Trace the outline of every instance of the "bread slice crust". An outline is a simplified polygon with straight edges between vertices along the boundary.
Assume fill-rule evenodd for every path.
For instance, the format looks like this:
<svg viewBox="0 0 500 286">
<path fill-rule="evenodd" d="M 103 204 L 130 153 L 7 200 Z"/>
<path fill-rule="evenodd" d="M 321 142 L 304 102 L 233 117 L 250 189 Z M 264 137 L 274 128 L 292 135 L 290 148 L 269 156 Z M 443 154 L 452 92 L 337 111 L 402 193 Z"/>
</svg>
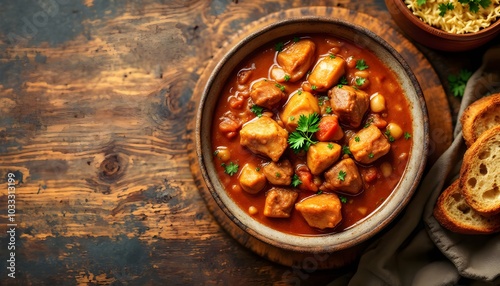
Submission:
<svg viewBox="0 0 500 286">
<path fill-rule="evenodd" d="M 490 234 L 500 231 L 500 215 L 489 217 L 483 216 L 470 207 L 463 198 L 459 186 L 460 182 L 458 178 L 447 188 L 440 194 L 433 211 L 433 214 L 437 221 L 445 228 L 455 233 L 468 234 Z"/>
<path fill-rule="evenodd" d="M 466 151 L 464 157 L 460 172 L 460 186 L 461 192 L 466 202 L 475 210 L 483 215 L 490 216 L 500 213 L 500 172 L 498 171 L 500 167 L 500 125 L 489 129 L 482 134 Z"/>
<path fill-rule="evenodd" d="M 488 96 L 483 97 L 475 101 L 465 109 L 460 119 L 462 126 L 462 134 L 467 146 L 471 146 L 479 137 L 482 133 L 491 128 L 500 125 L 500 93 L 496 93 Z"/>
</svg>

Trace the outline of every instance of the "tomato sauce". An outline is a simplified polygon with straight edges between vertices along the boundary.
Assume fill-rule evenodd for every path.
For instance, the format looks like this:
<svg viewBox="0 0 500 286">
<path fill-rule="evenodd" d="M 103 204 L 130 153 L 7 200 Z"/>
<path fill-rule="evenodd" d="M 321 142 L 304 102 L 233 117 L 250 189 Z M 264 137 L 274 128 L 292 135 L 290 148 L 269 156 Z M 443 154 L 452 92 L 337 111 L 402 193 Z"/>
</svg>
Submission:
<svg viewBox="0 0 500 286">
<path fill-rule="evenodd" d="M 292 39 L 277 40 L 261 48 L 240 64 L 226 84 L 218 102 L 213 119 L 212 128 L 212 148 L 214 152 L 219 148 L 226 148 L 230 153 L 230 160 L 224 163 L 218 156 L 214 155 L 214 162 L 220 179 L 231 198 L 247 213 L 251 205 L 257 209 L 257 213 L 252 215 L 256 220 L 276 230 L 297 235 L 317 235 L 342 231 L 354 225 L 368 216 L 378 208 L 391 193 L 400 180 L 407 163 L 411 146 L 412 122 L 408 103 L 393 71 L 388 68 L 373 54 L 365 48 L 340 38 L 335 38 L 324 35 L 315 34 L 311 35 L 300 35 L 300 38 L 309 38 L 316 43 L 316 57 L 334 52 L 336 56 L 344 58 L 347 62 L 345 76 L 351 83 L 357 68 L 348 61 L 363 59 L 368 66 L 370 84 L 362 90 L 371 95 L 377 93 L 384 95 L 386 110 L 380 114 L 385 122 L 398 124 L 405 133 L 402 137 L 393 141 L 389 152 L 370 165 L 356 164 L 363 179 L 363 191 L 356 196 L 338 193 L 342 201 L 342 221 L 335 228 L 322 230 L 310 227 L 298 211 L 293 209 L 289 218 L 270 218 L 263 215 L 266 193 L 272 185 L 268 184 L 264 190 L 256 194 L 250 194 L 242 190 L 238 180 L 239 172 L 231 176 L 225 173 L 224 165 L 230 161 L 239 165 L 239 170 L 247 163 L 253 163 L 256 167 L 265 164 L 269 159 L 255 154 L 246 148 L 240 145 L 238 132 L 222 132 L 219 125 L 227 117 L 236 118 L 244 123 L 257 116 L 250 110 L 251 99 L 248 95 L 248 87 L 251 82 L 263 78 L 270 78 L 271 67 L 276 64 L 276 46 L 288 44 Z M 373 112 L 369 108 L 360 127 L 354 128 L 340 124 L 346 136 L 335 143 L 343 146 L 348 144 L 346 138 L 349 133 L 360 131 L 364 124 L 370 123 L 368 119 Z M 294 83 L 283 82 L 287 96 L 300 89 L 306 77 Z M 300 191 L 296 203 L 316 193 L 308 191 Z M 390 165 L 390 174 L 382 171 L 381 164 Z M 326 96 L 326 92 L 312 93 L 318 97 Z M 283 156 L 296 156 L 288 149 Z"/>
</svg>

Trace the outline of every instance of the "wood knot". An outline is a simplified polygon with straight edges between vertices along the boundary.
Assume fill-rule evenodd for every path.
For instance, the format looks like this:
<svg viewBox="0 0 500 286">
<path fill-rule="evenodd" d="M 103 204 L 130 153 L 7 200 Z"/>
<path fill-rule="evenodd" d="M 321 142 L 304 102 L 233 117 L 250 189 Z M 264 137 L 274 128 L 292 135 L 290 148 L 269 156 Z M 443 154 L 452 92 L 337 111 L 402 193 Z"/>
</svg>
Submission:
<svg viewBox="0 0 500 286">
<path fill-rule="evenodd" d="M 116 180 L 123 175 L 125 167 L 126 160 L 117 154 L 111 154 L 106 157 L 100 165 L 100 172 L 99 176 L 101 180 L 107 181 L 107 182 Z"/>
</svg>

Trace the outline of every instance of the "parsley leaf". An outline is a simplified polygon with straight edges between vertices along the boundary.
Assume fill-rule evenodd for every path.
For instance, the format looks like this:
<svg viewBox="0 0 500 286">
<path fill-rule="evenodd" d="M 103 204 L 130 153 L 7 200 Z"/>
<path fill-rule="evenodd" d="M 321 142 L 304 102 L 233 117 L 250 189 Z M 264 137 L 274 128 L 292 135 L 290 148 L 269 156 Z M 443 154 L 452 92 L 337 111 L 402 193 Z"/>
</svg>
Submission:
<svg viewBox="0 0 500 286">
<path fill-rule="evenodd" d="M 361 86 L 365 83 L 366 79 L 361 77 L 357 77 L 355 81 L 358 86 Z"/>
<path fill-rule="evenodd" d="M 420 6 L 426 3 L 426 0 L 417 0 L 417 5 Z"/>
<path fill-rule="evenodd" d="M 253 105 L 251 108 L 251 110 L 257 117 L 261 117 L 262 115 L 263 110 L 264 108 L 257 105 Z"/>
<path fill-rule="evenodd" d="M 278 83 L 276 83 L 275 86 L 281 90 L 283 93 L 285 90 L 285 86 L 282 85 Z"/>
<path fill-rule="evenodd" d="M 464 94 L 465 89 L 467 81 L 471 76 L 472 74 L 473 73 L 465 69 L 461 69 L 463 70 L 460 70 L 458 75 L 449 75 L 448 78 L 449 83 L 452 94 L 456 97 L 462 97 Z"/>
<path fill-rule="evenodd" d="M 285 82 L 288 82 L 290 79 L 290 75 L 286 74 L 284 78 Z"/>
<path fill-rule="evenodd" d="M 364 70 L 370 67 L 366 64 L 366 63 L 364 59 L 361 59 L 356 61 L 356 68 L 359 70 Z"/>
<path fill-rule="evenodd" d="M 348 85 L 348 81 L 346 77 L 344 76 L 343 75 L 340 79 L 339 83 L 342 85 Z"/>
<path fill-rule="evenodd" d="M 295 131 L 291 133 L 288 139 L 288 143 L 290 144 L 290 148 L 297 152 L 300 151 L 307 151 L 311 145 L 317 143 L 313 138 L 314 133 L 319 130 L 319 123 L 320 119 L 318 113 L 314 113 L 307 116 L 301 114 L 298 121 L 298 125 Z"/>
<path fill-rule="evenodd" d="M 349 146 L 345 145 L 343 146 L 342 147 L 342 153 L 347 155 L 351 155 L 352 154 L 349 148 Z"/>
<path fill-rule="evenodd" d="M 225 173 L 231 176 L 237 173 L 238 171 L 239 165 L 232 162 L 231 162 L 228 164 L 222 163 L 221 166 L 224 167 L 225 171 Z"/>
<path fill-rule="evenodd" d="M 391 134 L 390 130 L 387 130 L 386 129 L 385 134 L 387 137 L 389 141 L 390 142 L 394 142 L 395 140 L 395 139 Z"/>
<path fill-rule="evenodd" d="M 291 185 L 294 187 L 296 187 L 300 185 L 301 183 L 302 185 L 302 182 L 297 174 L 293 174 L 295 175 L 293 176 Z"/>
<path fill-rule="evenodd" d="M 408 140 L 412 137 L 410 133 L 409 132 L 405 132 L 404 134 L 404 138 L 407 140 Z"/>
<path fill-rule="evenodd" d="M 439 14 L 442 18 L 448 10 L 453 10 L 454 8 L 453 4 L 451 2 L 449 3 L 440 3 L 438 6 L 439 11 L 441 12 Z"/>
<path fill-rule="evenodd" d="M 340 170 L 337 177 L 339 180 L 343 182 L 344 181 L 347 174 L 345 171 L 341 170 Z"/>
<path fill-rule="evenodd" d="M 339 196 L 339 198 L 342 204 L 343 203 L 347 203 L 347 198 L 343 196 Z"/>
<path fill-rule="evenodd" d="M 283 42 L 279 42 L 275 44 L 275 50 L 279 52 L 280 52 L 282 51 L 284 47 L 284 43 Z"/>
</svg>

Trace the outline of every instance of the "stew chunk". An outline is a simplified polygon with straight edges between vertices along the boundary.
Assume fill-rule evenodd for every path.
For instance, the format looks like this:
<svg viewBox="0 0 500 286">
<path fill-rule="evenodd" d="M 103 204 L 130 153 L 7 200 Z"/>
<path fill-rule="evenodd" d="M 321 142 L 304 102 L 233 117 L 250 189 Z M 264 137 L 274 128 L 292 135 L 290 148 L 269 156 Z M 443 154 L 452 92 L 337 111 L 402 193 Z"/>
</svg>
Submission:
<svg viewBox="0 0 500 286">
<path fill-rule="evenodd" d="M 261 116 L 243 125 L 240 131 L 240 144 L 246 147 L 256 154 L 260 154 L 269 157 L 272 161 L 277 162 L 287 147 L 288 132 L 284 129 L 274 120 L 266 116 Z"/>
<path fill-rule="evenodd" d="M 340 158 L 341 149 L 340 145 L 334 143 L 324 142 L 319 142 L 309 147 L 307 154 L 307 165 L 313 175 L 318 175 L 320 174 Z"/>
<path fill-rule="evenodd" d="M 339 81 L 341 77 L 344 73 L 346 64 L 345 60 L 339 57 L 333 55 L 329 55 L 320 60 L 315 66 L 312 71 L 308 78 L 309 83 L 314 86 L 316 91 L 326 91 Z"/>
<path fill-rule="evenodd" d="M 250 95 L 254 103 L 257 105 L 271 109 L 276 106 L 279 102 L 285 98 L 284 92 L 280 89 L 280 85 L 274 81 L 266 80 L 261 80 L 256 82 L 252 85 Z"/>
<path fill-rule="evenodd" d="M 363 183 L 358 169 L 355 163 L 351 158 L 347 158 L 342 160 L 329 169 L 325 173 L 325 181 L 322 187 L 327 190 L 338 191 L 354 195 L 359 194 L 362 190 Z"/>
<path fill-rule="evenodd" d="M 281 218 L 289 218 L 294 204 L 298 196 L 298 193 L 292 190 L 283 188 L 275 188 L 270 189 L 266 195 L 264 210 L 264 215 L 268 217 Z"/>
<path fill-rule="evenodd" d="M 239 183 L 243 190 L 251 194 L 255 194 L 262 190 L 265 186 L 267 182 L 265 175 L 261 172 L 259 172 L 255 166 L 249 164 L 245 164 L 240 173 L 239 178 Z"/>
<path fill-rule="evenodd" d="M 368 128 L 364 128 L 354 135 L 349 141 L 349 148 L 353 156 L 357 161 L 362 163 L 367 164 L 371 163 L 388 153 L 391 147 L 387 139 L 382 133 L 379 128 L 371 124 Z"/>
<path fill-rule="evenodd" d="M 301 79 L 310 69 L 313 63 L 314 59 L 314 55 L 316 47 L 315 43 L 310 40 L 304 39 L 286 46 L 282 51 L 278 53 L 277 57 L 277 61 L 279 65 L 283 68 L 284 72 L 290 77 L 289 80 L 291 82 L 295 82 Z"/>
<path fill-rule="evenodd" d="M 286 186 L 291 184 L 293 175 L 294 175 L 294 171 L 292 165 L 290 161 L 286 159 L 275 162 L 271 162 L 263 166 L 263 172 L 267 179 L 271 184 L 277 185 Z"/>
<path fill-rule="evenodd" d="M 281 114 L 280 117 L 284 124 L 286 129 L 290 131 L 294 131 L 298 125 L 298 121 L 301 115 L 307 116 L 314 113 L 319 113 L 320 110 L 317 98 L 309 92 L 305 91 L 294 93 L 285 105 Z"/>
<path fill-rule="evenodd" d="M 342 123 L 344 123 L 356 128 L 360 126 L 364 115 L 368 109 L 370 101 L 369 96 L 365 91 L 357 90 L 349 86 L 344 86 L 340 87 L 336 86 L 328 91 L 328 95 L 329 95 L 333 113 L 337 115 Z"/>
<path fill-rule="evenodd" d="M 341 204 L 340 200 L 336 194 L 319 194 L 307 198 L 303 200 L 295 205 L 295 209 L 300 212 L 308 224 L 312 227 L 322 229 L 335 227 L 342 219 L 341 208 Z"/>
</svg>

